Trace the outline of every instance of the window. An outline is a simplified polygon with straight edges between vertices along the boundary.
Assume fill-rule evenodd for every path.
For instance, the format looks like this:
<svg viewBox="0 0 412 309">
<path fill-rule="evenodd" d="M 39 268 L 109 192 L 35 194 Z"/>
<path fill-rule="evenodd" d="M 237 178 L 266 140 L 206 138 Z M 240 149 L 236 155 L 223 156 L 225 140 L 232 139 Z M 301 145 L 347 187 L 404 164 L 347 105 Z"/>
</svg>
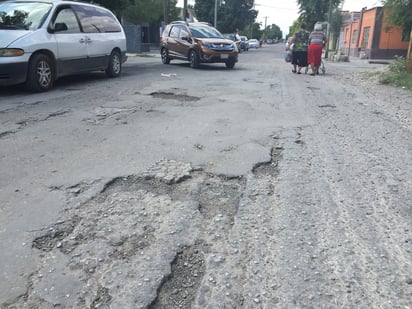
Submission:
<svg viewBox="0 0 412 309">
<path fill-rule="evenodd" d="M 365 27 L 364 29 L 362 43 L 361 47 L 362 49 L 366 49 L 368 47 L 369 35 L 370 31 L 370 27 Z"/>
<path fill-rule="evenodd" d="M 180 31 L 180 38 L 185 37 L 189 37 L 189 33 L 186 28 L 182 27 Z"/>
<path fill-rule="evenodd" d="M 53 23 L 54 28 L 57 24 L 64 24 L 67 26 L 67 30 L 57 32 L 60 33 L 80 33 L 81 31 L 76 17 L 74 11 L 70 8 L 66 8 L 59 11 Z"/>
<path fill-rule="evenodd" d="M 171 29 L 170 34 L 169 36 L 173 38 L 179 38 L 179 28 L 177 26 L 173 26 Z"/>
<path fill-rule="evenodd" d="M 356 28 L 354 31 L 353 29 L 352 38 L 352 44 L 355 44 L 357 42 L 358 36 L 358 31 Z"/>
<path fill-rule="evenodd" d="M 24 2 L 18 3 L 10 2 L 1 3 L 0 14 L 0 26 L 7 29 L 12 28 L 18 29 L 35 30 L 41 27 L 48 15 L 51 9 L 52 5 L 50 4 L 31 2 Z"/>
<path fill-rule="evenodd" d="M 214 28 L 206 26 L 192 26 L 190 30 L 191 30 L 193 36 L 199 38 L 222 38 L 222 36 L 219 31 L 218 31 Z"/>
<path fill-rule="evenodd" d="M 121 32 L 121 27 L 116 18 L 110 13 L 103 9 L 96 7 L 83 6 L 79 5 L 74 5 L 73 7 L 79 17 L 83 30 L 83 32 L 87 33 L 106 32 Z"/>
</svg>

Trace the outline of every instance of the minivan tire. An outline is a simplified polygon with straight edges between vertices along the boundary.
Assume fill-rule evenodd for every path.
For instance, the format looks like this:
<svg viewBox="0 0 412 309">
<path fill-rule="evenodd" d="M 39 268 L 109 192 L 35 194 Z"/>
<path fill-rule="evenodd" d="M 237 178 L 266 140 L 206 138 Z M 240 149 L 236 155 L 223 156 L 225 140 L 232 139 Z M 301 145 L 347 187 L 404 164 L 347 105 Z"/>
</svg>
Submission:
<svg viewBox="0 0 412 309">
<path fill-rule="evenodd" d="M 26 87 L 30 90 L 36 92 L 43 92 L 47 91 L 52 88 L 56 76 L 54 64 L 49 56 L 43 53 L 39 53 L 34 55 L 30 61 L 29 66 L 26 84 Z"/>
<path fill-rule="evenodd" d="M 109 65 L 105 72 L 106 72 L 107 76 L 112 77 L 118 77 L 121 73 L 122 67 L 122 63 L 120 53 L 117 51 L 112 51 L 111 55 L 110 56 Z"/>
<path fill-rule="evenodd" d="M 195 50 L 191 50 L 189 54 L 189 60 L 191 69 L 192 68 L 198 68 L 199 66 L 199 57 L 196 51 Z"/>
</svg>

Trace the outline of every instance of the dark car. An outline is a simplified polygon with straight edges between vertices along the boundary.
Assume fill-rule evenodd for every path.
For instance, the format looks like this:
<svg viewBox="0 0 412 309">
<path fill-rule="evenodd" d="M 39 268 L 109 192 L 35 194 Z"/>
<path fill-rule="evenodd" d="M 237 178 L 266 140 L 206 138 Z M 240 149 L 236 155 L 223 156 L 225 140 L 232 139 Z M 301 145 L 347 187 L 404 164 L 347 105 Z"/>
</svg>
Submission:
<svg viewBox="0 0 412 309">
<path fill-rule="evenodd" d="M 236 38 L 235 34 L 229 33 L 224 33 L 223 36 L 228 39 L 234 42 L 235 43 L 239 53 L 241 53 L 242 50 L 241 45 L 241 41 L 240 39 L 236 39 Z"/>
<path fill-rule="evenodd" d="M 241 43 L 240 44 L 241 49 L 245 51 L 248 51 L 249 47 L 249 42 L 247 37 L 245 36 L 240 36 Z"/>
<path fill-rule="evenodd" d="M 175 59 L 189 61 L 191 68 L 197 68 L 202 63 L 225 63 L 227 68 L 233 68 L 238 60 L 238 50 L 235 43 L 228 39 L 224 38 L 220 32 L 212 26 L 206 23 L 198 22 L 192 23 L 178 22 L 174 22 L 166 26 L 161 38 L 160 47 L 161 59 L 164 64 L 169 64 L 171 60 Z"/>
</svg>

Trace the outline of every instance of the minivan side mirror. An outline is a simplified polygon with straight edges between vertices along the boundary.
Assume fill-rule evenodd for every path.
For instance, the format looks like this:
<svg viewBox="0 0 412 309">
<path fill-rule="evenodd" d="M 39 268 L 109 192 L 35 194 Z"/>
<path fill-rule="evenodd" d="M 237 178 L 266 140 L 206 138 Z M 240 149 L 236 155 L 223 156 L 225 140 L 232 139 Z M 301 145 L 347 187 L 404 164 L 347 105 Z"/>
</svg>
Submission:
<svg viewBox="0 0 412 309">
<path fill-rule="evenodd" d="M 56 23 L 54 26 L 50 27 L 50 32 L 54 33 L 58 32 L 67 31 L 68 29 L 67 25 L 64 23 Z"/>
<path fill-rule="evenodd" d="M 191 42 L 191 40 L 190 36 L 182 36 L 181 39 L 186 41 Z"/>
</svg>

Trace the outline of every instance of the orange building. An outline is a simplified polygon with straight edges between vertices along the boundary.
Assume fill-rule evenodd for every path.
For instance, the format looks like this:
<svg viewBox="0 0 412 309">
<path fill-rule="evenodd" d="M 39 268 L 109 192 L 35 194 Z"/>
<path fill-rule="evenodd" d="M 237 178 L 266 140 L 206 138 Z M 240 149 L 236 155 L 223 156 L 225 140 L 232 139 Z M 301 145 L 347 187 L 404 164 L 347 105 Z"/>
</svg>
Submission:
<svg viewBox="0 0 412 309">
<path fill-rule="evenodd" d="M 409 44 L 409 36 L 403 37 L 403 28 L 396 26 L 390 26 L 386 21 L 386 14 L 383 7 L 376 7 L 369 9 L 364 9 L 360 12 L 355 12 L 347 13 L 343 21 L 343 27 L 341 35 L 341 44 L 340 49 L 342 53 L 347 55 L 371 59 L 391 59 L 395 56 L 406 56 Z"/>
</svg>

